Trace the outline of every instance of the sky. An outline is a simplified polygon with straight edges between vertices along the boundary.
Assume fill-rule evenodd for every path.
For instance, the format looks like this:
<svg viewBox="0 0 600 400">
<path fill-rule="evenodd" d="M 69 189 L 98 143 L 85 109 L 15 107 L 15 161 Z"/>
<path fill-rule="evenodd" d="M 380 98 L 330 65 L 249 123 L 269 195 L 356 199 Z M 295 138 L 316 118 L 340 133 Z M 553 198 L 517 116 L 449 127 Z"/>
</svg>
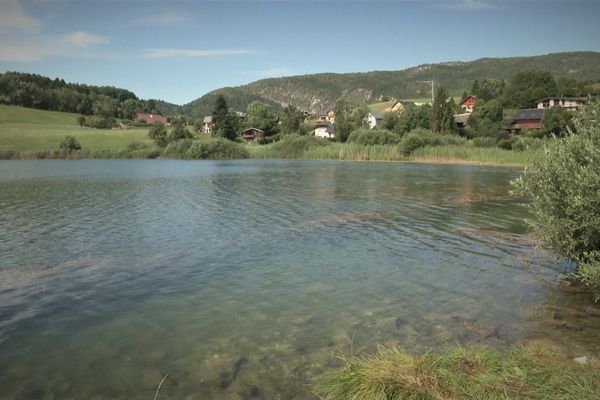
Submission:
<svg viewBox="0 0 600 400">
<path fill-rule="evenodd" d="M 13 71 L 29 72 L 73 82 L 121 87 L 131 90 L 142 99 L 156 98 L 178 104 L 185 104 L 212 90 L 227 86 L 236 86 L 264 78 L 328 72 L 363 72 L 377 70 L 398 70 L 426 63 L 475 60 L 479 58 L 538 55 L 566 51 L 600 51 L 600 0 L 284 0 L 161 1 L 157 0 L 0 0 L 0 72 Z"/>
</svg>

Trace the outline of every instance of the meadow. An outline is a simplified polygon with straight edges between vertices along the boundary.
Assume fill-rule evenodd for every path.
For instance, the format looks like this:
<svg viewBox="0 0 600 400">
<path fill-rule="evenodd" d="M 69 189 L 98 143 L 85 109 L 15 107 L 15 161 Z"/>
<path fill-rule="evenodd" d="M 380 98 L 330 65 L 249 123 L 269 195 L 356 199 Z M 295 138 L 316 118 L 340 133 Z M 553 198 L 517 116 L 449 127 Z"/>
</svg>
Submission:
<svg viewBox="0 0 600 400">
<path fill-rule="evenodd" d="M 120 129 L 109 129 L 105 130 L 82 127 L 78 126 L 77 121 L 78 114 L 39 110 L 15 106 L 0 105 L 0 151 L 11 151 L 22 152 L 58 150 L 60 141 L 67 135 L 74 136 L 81 145 L 84 150 L 120 150 L 125 149 L 133 143 L 152 145 L 152 141 L 148 137 L 148 128 Z"/>
</svg>

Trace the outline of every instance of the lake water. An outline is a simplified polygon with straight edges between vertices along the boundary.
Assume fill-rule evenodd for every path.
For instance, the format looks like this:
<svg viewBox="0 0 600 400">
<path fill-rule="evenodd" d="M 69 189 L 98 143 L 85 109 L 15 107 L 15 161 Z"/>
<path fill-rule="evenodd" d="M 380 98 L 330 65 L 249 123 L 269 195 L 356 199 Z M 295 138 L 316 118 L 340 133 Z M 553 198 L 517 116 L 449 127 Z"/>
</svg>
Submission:
<svg viewBox="0 0 600 400">
<path fill-rule="evenodd" d="M 514 343 L 542 340 L 564 345 L 570 355 L 599 354 L 600 317 L 585 295 L 559 290 L 555 276 L 570 266 L 537 249 L 525 230 L 525 206 L 508 195 L 509 181 L 520 173 L 515 169 L 430 165 L 284 161 L 6 161 L 0 162 L 0 397 L 4 399 L 152 399 L 160 381 L 167 373 L 159 398 L 196 399 L 310 399 L 312 377 L 338 364 L 335 354 L 357 354 L 373 351 L 377 345 L 402 344 L 414 352 L 460 343 L 483 343 L 502 348 Z"/>
</svg>

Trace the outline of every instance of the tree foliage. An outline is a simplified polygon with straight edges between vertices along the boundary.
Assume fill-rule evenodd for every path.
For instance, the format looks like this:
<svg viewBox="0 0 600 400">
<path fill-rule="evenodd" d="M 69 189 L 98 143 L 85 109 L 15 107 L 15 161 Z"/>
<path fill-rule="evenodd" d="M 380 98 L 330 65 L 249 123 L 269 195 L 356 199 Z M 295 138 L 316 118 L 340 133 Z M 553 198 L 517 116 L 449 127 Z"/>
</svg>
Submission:
<svg viewBox="0 0 600 400">
<path fill-rule="evenodd" d="M 159 122 L 155 122 L 149 130 L 148 136 L 160 147 L 164 147 L 168 144 L 167 131 L 163 124 Z"/>
<path fill-rule="evenodd" d="M 244 122 L 245 128 L 256 128 L 261 129 L 266 137 L 272 136 L 278 133 L 278 120 L 277 115 L 274 114 L 270 106 L 267 104 L 255 101 L 248 105 L 246 112 L 246 118 Z"/>
<path fill-rule="evenodd" d="M 290 104 L 284 108 L 281 127 L 283 133 L 288 134 L 294 133 L 298 132 L 303 121 L 304 117 L 301 111 L 296 107 L 292 104 Z"/>
<path fill-rule="evenodd" d="M 81 146 L 75 137 L 67 135 L 60 143 L 59 146 L 60 151 L 69 152 L 81 150 Z"/>
<path fill-rule="evenodd" d="M 574 129 L 573 118 L 573 113 L 560 106 L 556 106 L 550 108 L 545 111 L 542 122 L 545 131 L 549 134 L 557 136 L 563 136 L 570 130 Z"/>
<path fill-rule="evenodd" d="M 504 104 L 516 108 L 530 108 L 535 106 L 535 100 L 550 96 L 556 96 L 558 91 L 558 87 L 551 73 L 543 70 L 524 70 L 515 75 L 507 86 L 504 93 Z"/>
<path fill-rule="evenodd" d="M 565 138 L 546 148 L 544 156 L 538 159 L 534 166 L 513 182 L 517 193 L 530 196 L 532 200 L 529 206 L 532 216 L 529 223 L 534 233 L 543 240 L 552 249 L 562 256 L 580 261 L 580 266 L 576 275 L 591 288 L 596 300 L 600 300 L 600 102 L 594 102 L 582 110 L 575 120 L 576 133 L 567 134 Z"/>
<path fill-rule="evenodd" d="M 336 119 L 335 120 L 335 136 L 337 140 L 343 143 L 346 142 L 351 133 L 353 129 L 353 125 L 350 118 L 351 114 L 351 110 L 346 100 L 341 99 L 336 102 L 336 105 L 334 110 Z"/>
<path fill-rule="evenodd" d="M 450 99 L 445 89 L 440 86 L 435 95 L 432 107 L 431 120 L 431 130 L 436 133 L 451 131 L 454 129 L 453 117 L 455 110 L 454 111 L 455 106 L 453 100 Z"/>
</svg>

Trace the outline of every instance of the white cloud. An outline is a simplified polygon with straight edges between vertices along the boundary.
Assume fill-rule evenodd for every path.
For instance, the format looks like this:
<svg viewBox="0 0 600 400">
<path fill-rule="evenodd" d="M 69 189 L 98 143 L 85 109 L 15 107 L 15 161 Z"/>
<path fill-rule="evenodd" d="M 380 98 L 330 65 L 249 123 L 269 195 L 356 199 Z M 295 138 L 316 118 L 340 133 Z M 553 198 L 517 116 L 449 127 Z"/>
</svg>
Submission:
<svg viewBox="0 0 600 400">
<path fill-rule="evenodd" d="M 72 57 L 83 56 L 80 51 L 91 46 L 105 44 L 109 43 L 109 38 L 102 36 L 95 35 L 81 31 L 65 35 L 37 35 L 37 34 L 9 36 L 0 39 L 0 61 L 21 62 L 38 61 L 49 57 L 64 56 L 70 56 Z"/>
<path fill-rule="evenodd" d="M 153 15 L 149 15 L 134 19 L 133 22 L 144 24 L 153 25 L 171 26 L 181 24 L 187 21 L 188 17 L 180 13 L 171 11 Z"/>
<path fill-rule="evenodd" d="M 161 58 L 184 57 L 215 57 L 220 56 L 243 55 L 247 55 L 258 54 L 258 52 L 252 50 L 236 49 L 211 49 L 205 50 L 189 49 L 167 48 L 153 48 L 144 50 L 143 58 Z"/>
<path fill-rule="evenodd" d="M 36 32 L 41 26 L 41 22 L 37 19 L 30 16 L 26 15 L 20 3 L 16 0 L 0 0 L 0 32 L 21 31 Z"/>
<path fill-rule="evenodd" d="M 80 31 L 69 34 L 65 38 L 65 42 L 73 45 L 79 47 L 87 47 L 93 45 L 98 45 L 107 44 L 111 41 L 105 36 L 96 35 L 81 31 Z"/>
<path fill-rule="evenodd" d="M 495 4 L 490 1 L 478 0 L 460 0 L 450 3 L 446 3 L 439 6 L 446 8 L 459 10 L 474 11 L 495 9 L 498 8 L 498 4 Z"/>
</svg>

